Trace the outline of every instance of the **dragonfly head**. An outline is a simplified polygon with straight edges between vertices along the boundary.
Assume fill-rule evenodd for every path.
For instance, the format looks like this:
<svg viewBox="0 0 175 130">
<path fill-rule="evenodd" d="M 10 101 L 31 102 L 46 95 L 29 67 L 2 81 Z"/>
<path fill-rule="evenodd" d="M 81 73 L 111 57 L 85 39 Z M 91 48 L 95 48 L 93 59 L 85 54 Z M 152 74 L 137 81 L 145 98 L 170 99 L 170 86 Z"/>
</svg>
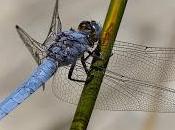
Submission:
<svg viewBox="0 0 175 130">
<path fill-rule="evenodd" d="M 95 42 L 97 42 L 99 39 L 102 28 L 101 27 L 96 21 L 83 21 L 79 24 L 78 29 L 78 30 L 87 34 L 90 46 L 93 46 Z"/>
</svg>

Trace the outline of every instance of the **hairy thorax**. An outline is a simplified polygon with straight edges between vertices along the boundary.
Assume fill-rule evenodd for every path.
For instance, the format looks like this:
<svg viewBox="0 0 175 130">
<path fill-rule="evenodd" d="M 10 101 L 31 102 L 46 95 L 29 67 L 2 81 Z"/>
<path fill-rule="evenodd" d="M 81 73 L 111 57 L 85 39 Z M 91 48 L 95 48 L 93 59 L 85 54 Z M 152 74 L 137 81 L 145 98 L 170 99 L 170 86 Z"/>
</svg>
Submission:
<svg viewBox="0 0 175 130">
<path fill-rule="evenodd" d="M 55 40 L 50 46 L 48 50 L 48 56 L 58 61 L 58 64 L 62 66 L 71 64 L 72 63 L 82 56 L 88 49 L 88 40 L 85 34 L 83 34 L 79 32 L 72 30 L 68 30 L 70 31 L 61 32 L 58 34 Z"/>
</svg>

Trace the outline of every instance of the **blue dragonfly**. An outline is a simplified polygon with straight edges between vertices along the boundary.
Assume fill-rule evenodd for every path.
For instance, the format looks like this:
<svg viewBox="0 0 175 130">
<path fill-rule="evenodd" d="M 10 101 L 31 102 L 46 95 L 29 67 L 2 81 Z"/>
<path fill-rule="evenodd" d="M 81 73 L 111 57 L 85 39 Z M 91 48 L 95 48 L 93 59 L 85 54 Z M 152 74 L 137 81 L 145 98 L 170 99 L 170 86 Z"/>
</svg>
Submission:
<svg viewBox="0 0 175 130">
<path fill-rule="evenodd" d="M 77 104 L 87 76 L 87 74 L 90 70 L 89 67 L 93 57 L 103 59 L 101 55 L 96 48 L 97 48 L 100 34 L 102 27 L 95 21 L 82 21 L 79 25 L 77 30 L 71 29 L 67 31 L 62 31 L 62 26 L 58 11 L 58 0 L 56 1 L 51 24 L 48 35 L 43 43 L 39 43 L 27 34 L 21 27 L 17 26 L 16 27 L 18 33 L 25 45 L 32 55 L 38 65 L 29 78 L 0 103 L 0 120 L 4 117 L 42 86 L 45 88 L 45 82 L 53 76 L 52 91 L 57 98 L 65 102 L 73 104 Z M 96 108 L 104 110 L 123 111 L 132 111 L 175 112 L 175 89 L 166 86 L 165 83 L 169 83 L 169 81 L 173 81 L 175 77 L 175 48 L 166 48 L 150 47 L 122 41 L 116 41 L 113 50 L 103 81 L 96 104 Z"/>
</svg>

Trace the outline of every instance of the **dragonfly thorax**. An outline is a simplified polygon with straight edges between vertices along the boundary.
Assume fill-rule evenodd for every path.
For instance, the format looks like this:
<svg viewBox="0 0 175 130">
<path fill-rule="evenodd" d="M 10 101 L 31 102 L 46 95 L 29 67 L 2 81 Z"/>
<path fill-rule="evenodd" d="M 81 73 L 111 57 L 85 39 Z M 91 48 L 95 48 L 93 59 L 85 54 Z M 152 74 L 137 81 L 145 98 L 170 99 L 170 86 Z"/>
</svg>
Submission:
<svg viewBox="0 0 175 130">
<path fill-rule="evenodd" d="M 74 31 L 75 30 L 71 30 L 67 31 L 58 33 L 55 40 L 50 46 L 48 50 L 48 56 L 54 59 L 59 62 L 61 66 L 68 65 L 74 62 L 84 54 L 84 52 L 88 51 L 89 46 L 89 42 L 86 35 L 80 32 Z"/>
</svg>

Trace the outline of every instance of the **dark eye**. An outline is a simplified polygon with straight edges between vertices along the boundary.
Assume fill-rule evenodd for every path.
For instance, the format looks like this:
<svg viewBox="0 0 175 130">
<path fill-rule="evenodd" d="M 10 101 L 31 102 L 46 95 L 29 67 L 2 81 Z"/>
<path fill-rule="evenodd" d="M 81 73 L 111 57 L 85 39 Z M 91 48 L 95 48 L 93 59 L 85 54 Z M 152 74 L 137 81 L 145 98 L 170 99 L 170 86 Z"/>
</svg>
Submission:
<svg viewBox="0 0 175 130">
<path fill-rule="evenodd" d="M 82 24 L 81 27 L 86 27 L 86 24 Z"/>
<path fill-rule="evenodd" d="M 88 25 L 84 24 L 82 24 L 80 28 L 82 30 L 91 30 L 91 29 Z"/>
</svg>

